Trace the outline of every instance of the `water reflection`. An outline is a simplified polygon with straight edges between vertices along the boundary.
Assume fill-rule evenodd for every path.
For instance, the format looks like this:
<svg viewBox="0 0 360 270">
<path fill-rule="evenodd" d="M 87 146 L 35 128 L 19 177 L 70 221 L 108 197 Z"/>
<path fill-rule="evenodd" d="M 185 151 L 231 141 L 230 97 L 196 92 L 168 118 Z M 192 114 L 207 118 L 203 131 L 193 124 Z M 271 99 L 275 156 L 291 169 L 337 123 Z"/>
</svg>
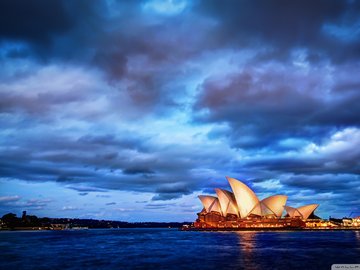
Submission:
<svg viewBox="0 0 360 270">
<path fill-rule="evenodd" d="M 258 232 L 237 232 L 240 250 L 240 265 L 246 265 L 247 269 L 259 269 L 255 259 L 254 256 L 254 251 L 256 250 L 257 246 L 256 244 Z"/>
<path fill-rule="evenodd" d="M 360 243 L 360 231 L 355 231 L 356 238 Z"/>
</svg>

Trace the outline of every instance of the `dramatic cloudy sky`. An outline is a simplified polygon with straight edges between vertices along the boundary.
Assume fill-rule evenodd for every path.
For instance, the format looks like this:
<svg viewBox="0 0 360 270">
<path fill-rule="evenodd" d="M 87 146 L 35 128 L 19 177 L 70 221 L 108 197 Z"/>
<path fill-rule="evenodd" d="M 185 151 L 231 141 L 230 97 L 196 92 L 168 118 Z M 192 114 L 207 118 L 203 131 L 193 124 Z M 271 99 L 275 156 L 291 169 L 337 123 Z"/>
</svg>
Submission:
<svg viewBox="0 0 360 270">
<path fill-rule="evenodd" d="M 134 221 L 193 221 L 201 207 L 198 194 L 214 194 L 214 187 L 229 188 L 225 175 L 243 180 L 262 198 L 272 194 L 288 194 L 288 205 L 295 206 L 310 203 L 320 203 L 317 214 L 323 217 L 348 215 L 352 212 L 360 212 L 360 1 L 317 1 L 259 0 L 219 1 L 206 0 L 92 1 L 2 0 L 0 8 L 0 216 L 10 211 L 19 214 L 23 209 L 38 216 L 95 218 Z"/>
</svg>

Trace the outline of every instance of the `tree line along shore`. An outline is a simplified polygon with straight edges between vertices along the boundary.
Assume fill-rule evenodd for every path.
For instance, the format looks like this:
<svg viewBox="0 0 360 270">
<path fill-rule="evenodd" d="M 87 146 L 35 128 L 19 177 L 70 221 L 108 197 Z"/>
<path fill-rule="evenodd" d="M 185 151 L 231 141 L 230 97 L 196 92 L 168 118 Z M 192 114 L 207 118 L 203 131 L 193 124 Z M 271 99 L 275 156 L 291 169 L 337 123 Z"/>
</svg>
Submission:
<svg viewBox="0 0 360 270">
<path fill-rule="evenodd" d="M 0 220 L 0 230 L 52 230 L 75 229 L 94 229 L 117 228 L 179 228 L 185 225 L 190 225 L 192 222 L 130 222 L 106 220 L 87 219 L 71 218 L 60 218 L 38 217 L 34 215 L 27 215 L 25 210 L 20 218 L 13 213 L 8 213 L 2 216 Z"/>
</svg>

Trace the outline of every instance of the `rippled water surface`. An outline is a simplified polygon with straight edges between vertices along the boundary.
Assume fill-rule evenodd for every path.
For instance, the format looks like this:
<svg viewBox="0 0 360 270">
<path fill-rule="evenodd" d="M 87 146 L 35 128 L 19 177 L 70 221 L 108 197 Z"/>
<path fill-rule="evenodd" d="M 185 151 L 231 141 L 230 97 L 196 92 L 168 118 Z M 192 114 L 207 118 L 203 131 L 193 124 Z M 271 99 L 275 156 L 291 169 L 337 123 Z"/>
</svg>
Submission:
<svg viewBox="0 0 360 270">
<path fill-rule="evenodd" d="M 330 269 L 332 263 L 360 263 L 360 232 L 355 231 L 283 232 L 194 232 L 190 231 L 184 232 L 173 229 L 108 229 L 103 230 L 59 231 L 0 232 L 0 269 L 7 269 L 173 269 L 320 269 Z"/>
</svg>

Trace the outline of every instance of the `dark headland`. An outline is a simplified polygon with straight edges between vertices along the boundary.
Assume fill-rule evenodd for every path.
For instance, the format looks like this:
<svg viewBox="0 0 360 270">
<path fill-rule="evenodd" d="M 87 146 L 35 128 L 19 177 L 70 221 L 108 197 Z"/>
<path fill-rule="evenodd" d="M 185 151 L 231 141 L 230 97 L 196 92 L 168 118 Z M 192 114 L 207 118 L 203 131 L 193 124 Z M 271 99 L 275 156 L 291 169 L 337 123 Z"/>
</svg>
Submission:
<svg viewBox="0 0 360 270">
<path fill-rule="evenodd" d="M 58 218 L 38 217 L 34 215 L 27 215 L 25 210 L 20 218 L 15 215 L 17 214 L 10 213 L 3 215 L 0 220 L 0 230 L 52 230 L 75 229 L 89 229 L 134 228 L 179 228 L 185 225 L 190 225 L 192 222 L 130 222 L 106 220 L 71 218 Z"/>
</svg>

